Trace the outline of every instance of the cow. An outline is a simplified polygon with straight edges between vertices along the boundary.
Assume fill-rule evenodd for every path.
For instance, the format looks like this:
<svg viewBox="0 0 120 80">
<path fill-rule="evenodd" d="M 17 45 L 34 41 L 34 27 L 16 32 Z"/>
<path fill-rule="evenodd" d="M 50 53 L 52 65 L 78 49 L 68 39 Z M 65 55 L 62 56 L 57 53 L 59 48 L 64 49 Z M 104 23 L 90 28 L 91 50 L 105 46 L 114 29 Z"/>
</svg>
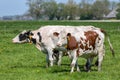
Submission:
<svg viewBox="0 0 120 80">
<path fill-rule="evenodd" d="M 54 26 L 56 25 L 52 26 L 53 25 L 49 26 L 48 24 L 48 26 L 44 26 L 38 29 L 39 30 L 27 31 L 25 30 L 19 34 L 14 38 L 13 37 L 13 41 L 11 42 L 16 43 L 25 43 L 27 42 L 35 44 L 36 48 L 46 54 L 47 67 L 48 66 L 53 66 L 53 60 L 56 59 L 57 59 L 57 64 L 60 65 L 61 63 L 61 58 L 63 54 L 63 52 L 62 51 L 58 51 L 56 48 L 56 45 L 58 41 L 59 37 L 59 33 L 64 30 L 66 31 L 64 32 L 76 32 L 80 30 L 81 26 L 58 26 L 60 25 Z M 85 29 L 87 28 L 88 29 L 92 29 L 95 27 L 91 26 L 86 26 Z M 58 54 L 53 54 L 53 53 L 57 53 Z"/>
<path fill-rule="evenodd" d="M 57 33 L 52 33 L 54 32 L 58 32 L 62 31 L 63 28 L 65 28 L 65 26 L 51 26 L 47 25 L 49 26 L 44 26 L 40 28 L 37 30 L 29 31 L 31 30 L 27 31 L 25 30 L 23 31 L 14 38 L 12 40 L 13 43 L 31 43 L 35 44 L 36 48 L 46 54 L 46 58 L 47 64 L 46 66 L 48 67 L 49 66 L 53 66 L 53 54 L 52 56 L 53 52 L 53 48 L 55 47 L 55 41 L 57 41 L 57 38 L 55 37 L 51 37 L 53 36 L 57 36 Z M 60 61 L 58 61 L 58 65 L 60 65 Z M 54 39 L 54 43 L 53 41 Z"/>
<path fill-rule="evenodd" d="M 59 34 L 59 39 L 57 43 L 57 46 L 60 47 L 60 51 L 62 46 L 62 48 L 65 48 L 61 50 L 68 50 L 66 51 L 70 54 L 71 60 L 72 58 L 71 67 L 72 67 L 70 72 L 72 72 L 70 73 L 74 72 L 74 68 L 76 64 L 77 68 L 77 71 L 80 71 L 79 68 L 77 61 L 77 60 L 79 56 L 84 58 L 87 59 L 86 67 L 88 72 L 90 71 L 92 61 L 94 57 L 98 56 L 98 59 L 96 64 L 98 64 L 98 71 L 102 70 L 101 69 L 101 65 L 103 60 L 103 58 L 105 54 L 104 44 L 104 40 L 106 32 L 103 30 L 102 29 L 93 27 L 92 29 L 89 29 L 85 27 L 81 27 L 78 32 L 74 32 L 72 33 L 68 31 L 68 32 L 61 31 Z M 113 55 L 114 57 L 114 51 L 111 43 L 109 37 L 107 37 L 108 39 L 109 45 Z"/>
</svg>

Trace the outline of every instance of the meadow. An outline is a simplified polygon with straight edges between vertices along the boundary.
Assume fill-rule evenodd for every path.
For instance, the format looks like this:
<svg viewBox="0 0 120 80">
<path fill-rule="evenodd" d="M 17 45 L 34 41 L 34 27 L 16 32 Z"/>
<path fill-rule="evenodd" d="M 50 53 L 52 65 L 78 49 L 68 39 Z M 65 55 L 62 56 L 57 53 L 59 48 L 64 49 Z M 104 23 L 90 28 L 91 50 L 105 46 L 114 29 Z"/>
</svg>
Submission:
<svg viewBox="0 0 120 80">
<path fill-rule="evenodd" d="M 78 21 L 0 21 L 0 80 L 119 80 L 120 78 L 120 22 L 96 22 L 88 21 L 90 22 Z M 70 61 L 68 57 L 66 56 L 62 58 L 62 65 L 60 66 L 55 65 L 52 67 L 46 68 L 46 62 L 45 57 L 46 55 L 39 51 L 38 51 L 34 45 L 28 43 L 24 44 L 13 44 L 12 41 L 13 38 L 22 31 L 25 30 L 34 30 L 39 28 L 44 25 L 72 25 L 76 26 L 85 25 L 91 25 L 102 28 L 102 29 L 106 30 L 110 37 L 113 47 L 115 51 L 115 58 L 113 58 L 110 50 L 108 44 L 107 40 L 105 40 L 105 56 L 102 65 L 102 71 L 98 72 L 96 66 L 92 66 L 92 68 L 91 72 L 87 73 L 89 72 L 84 71 L 83 66 L 85 63 L 85 59 L 81 58 L 78 60 L 81 71 L 82 72 L 75 72 L 71 74 L 70 73 Z"/>
</svg>

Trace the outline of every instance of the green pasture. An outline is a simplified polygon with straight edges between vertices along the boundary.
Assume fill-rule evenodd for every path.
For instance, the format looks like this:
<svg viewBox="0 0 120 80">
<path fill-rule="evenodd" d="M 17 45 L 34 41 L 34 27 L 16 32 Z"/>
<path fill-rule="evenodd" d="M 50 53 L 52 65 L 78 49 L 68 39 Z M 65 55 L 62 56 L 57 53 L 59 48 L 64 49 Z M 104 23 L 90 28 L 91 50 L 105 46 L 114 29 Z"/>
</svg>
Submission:
<svg viewBox="0 0 120 80">
<path fill-rule="evenodd" d="M 120 22 L 91 22 L 69 21 L 1 21 L 0 24 L 0 80 L 120 80 Z M 46 61 L 45 57 L 46 55 L 39 51 L 38 51 L 34 45 L 28 43 L 24 44 L 13 44 L 12 42 L 12 38 L 13 38 L 19 33 L 24 30 L 34 30 L 39 28 L 44 25 L 72 25 L 76 26 L 81 25 L 91 25 L 102 28 L 102 29 L 106 30 L 109 35 L 115 51 L 115 58 L 113 58 L 111 52 L 110 52 L 107 40 L 105 40 L 105 50 L 106 50 L 104 59 L 102 65 L 102 71 L 98 72 L 97 69 L 97 67 L 93 66 L 92 67 L 92 71 L 90 72 L 89 73 L 84 71 L 83 66 L 85 63 L 85 59 L 81 58 L 79 58 L 79 64 L 81 71 L 82 72 L 75 72 L 71 74 L 70 73 L 70 61 L 68 57 L 66 56 L 62 58 L 62 65 L 60 66 L 55 65 L 52 67 L 46 68 Z"/>
</svg>

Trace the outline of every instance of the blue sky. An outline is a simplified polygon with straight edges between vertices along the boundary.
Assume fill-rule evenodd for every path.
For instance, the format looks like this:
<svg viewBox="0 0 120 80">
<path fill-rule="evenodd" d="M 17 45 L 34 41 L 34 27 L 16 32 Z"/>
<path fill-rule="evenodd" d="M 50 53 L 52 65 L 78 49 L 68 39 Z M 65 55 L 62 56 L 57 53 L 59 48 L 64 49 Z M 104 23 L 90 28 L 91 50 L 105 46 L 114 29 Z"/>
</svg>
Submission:
<svg viewBox="0 0 120 80">
<path fill-rule="evenodd" d="M 26 4 L 26 0 L 0 0 L 0 16 L 11 15 L 19 15 L 23 14 L 28 10 L 28 6 Z"/>
<path fill-rule="evenodd" d="M 14 15 L 21 15 L 27 12 L 28 8 L 27 4 L 26 6 L 26 1 L 28 0 L 0 0 L 0 18 L 1 16 Z M 67 0 L 55 0 L 58 2 L 67 2 Z M 76 2 L 80 2 L 80 0 L 75 0 Z M 120 1 L 120 0 L 110 0 L 113 1 Z"/>
</svg>

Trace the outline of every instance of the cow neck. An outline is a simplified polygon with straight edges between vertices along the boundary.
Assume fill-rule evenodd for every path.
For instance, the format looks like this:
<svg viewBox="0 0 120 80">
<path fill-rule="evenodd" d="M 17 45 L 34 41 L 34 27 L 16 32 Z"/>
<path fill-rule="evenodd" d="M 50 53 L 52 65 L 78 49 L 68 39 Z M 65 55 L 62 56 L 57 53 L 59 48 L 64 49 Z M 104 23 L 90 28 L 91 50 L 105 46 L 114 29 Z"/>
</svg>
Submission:
<svg viewBox="0 0 120 80">
<path fill-rule="evenodd" d="M 68 36 L 67 39 L 67 49 L 70 50 L 77 49 L 78 47 L 78 43 L 74 36 Z"/>
<path fill-rule="evenodd" d="M 31 43 L 36 44 L 36 39 L 32 38 L 31 34 L 28 38 L 29 38 L 30 42 L 28 43 L 33 44 Z"/>
<path fill-rule="evenodd" d="M 30 34 L 29 38 L 30 42 L 28 43 L 32 44 L 32 36 Z"/>
</svg>

